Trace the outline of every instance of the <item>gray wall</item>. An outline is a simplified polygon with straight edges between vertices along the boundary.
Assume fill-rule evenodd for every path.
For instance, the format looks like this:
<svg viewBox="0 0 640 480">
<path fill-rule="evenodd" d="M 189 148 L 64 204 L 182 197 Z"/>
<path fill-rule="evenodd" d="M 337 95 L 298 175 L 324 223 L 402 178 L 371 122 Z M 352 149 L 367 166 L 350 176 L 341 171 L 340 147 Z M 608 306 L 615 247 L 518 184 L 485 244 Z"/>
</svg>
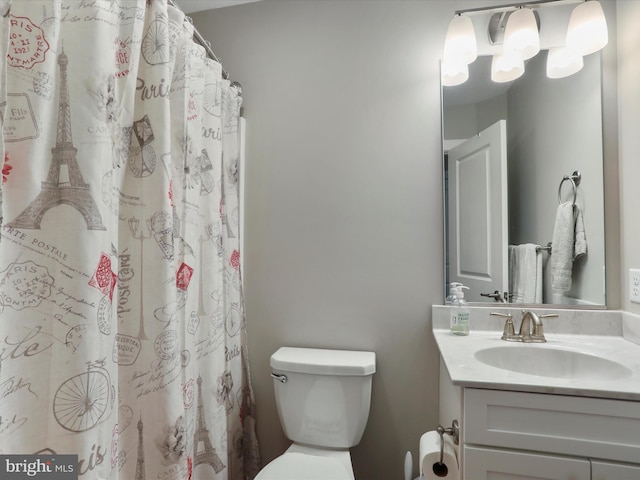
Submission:
<svg viewBox="0 0 640 480">
<path fill-rule="evenodd" d="M 443 135 L 446 140 L 458 140 L 471 138 L 501 119 L 507 119 L 508 115 L 507 95 L 506 92 L 476 103 L 457 105 L 449 105 L 444 107 L 443 118 Z"/>
<path fill-rule="evenodd" d="M 640 269 L 640 187 L 640 88 L 640 48 L 640 30 L 637 25 L 637 21 L 640 16 L 640 3 L 636 0 L 617 0 L 618 40 L 618 86 L 619 104 L 618 119 L 619 123 L 620 195 L 621 227 L 621 262 L 623 299 L 622 308 L 633 313 L 640 314 L 640 304 L 629 302 L 629 268 Z"/>
<path fill-rule="evenodd" d="M 311 346 L 375 350 L 378 356 L 370 419 L 362 443 L 352 450 L 356 477 L 371 480 L 401 479 L 404 452 L 410 449 L 417 458 L 420 434 L 438 425 L 438 352 L 431 335 L 430 304 L 443 302 L 443 253 L 439 65 L 446 27 L 455 9 L 502 3 L 498 1 L 267 0 L 193 15 L 197 28 L 212 42 L 226 69 L 244 85 L 244 114 L 248 123 L 246 181 L 245 287 L 251 368 L 258 409 L 258 434 L 265 463 L 282 453 L 288 444 L 278 423 L 269 371 L 269 356 L 281 345 Z M 640 245 L 640 228 L 636 208 L 640 203 L 639 174 L 640 112 L 638 33 L 632 22 L 640 16 L 640 1 L 620 1 L 624 58 L 620 83 L 621 206 L 623 222 L 623 273 L 607 279 L 609 285 L 627 284 L 626 267 L 640 266 L 640 253 L 631 247 Z M 607 201 L 607 242 L 619 236 L 617 165 L 615 161 Z M 604 138 L 608 157 L 617 158 L 618 130 Z M 607 262 L 619 263 L 617 240 L 608 251 Z M 624 292 L 623 307 L 640 313 Z M 616 111 L 610 120 L 617 125 Z"/>
<path fill-rule="evenodd" d="M 193 15 L 196 26 L 213 44 L 225 67 L 244 87 L 244 112 L 247 122 L 245 294 L 252 379 L 257 400 L 258 434 L 265 463 L 282 453 L 288 444 L 278 423 L 268 358 L 281 345 L 373 350 L 377 353 L 378 370 L 374 378 L 370 418 L 363 440 L 352 452 L 356 476 L 372 480 L 402 478 L 404 453 L 411 449 L 417 460 L 420 434 L 437 426 L 438 404 L 438 352 L 431 335 L 430 307 L 443 299 L 443 249 L 439 63 L 446 27 L 455 9 L 449 2 L 401 1 L 266 1 Z"/>
</svg>

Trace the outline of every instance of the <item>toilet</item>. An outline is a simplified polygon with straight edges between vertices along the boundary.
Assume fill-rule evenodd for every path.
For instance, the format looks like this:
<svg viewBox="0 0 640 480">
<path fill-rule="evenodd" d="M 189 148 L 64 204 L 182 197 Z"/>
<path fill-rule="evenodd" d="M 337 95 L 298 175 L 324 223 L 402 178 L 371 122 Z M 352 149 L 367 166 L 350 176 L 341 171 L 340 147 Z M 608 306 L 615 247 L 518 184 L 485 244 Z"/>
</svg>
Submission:
<svg viewBox="0 0 640 480">
<path fill-rule="evenodd" d="M 256 476 L 254 480 L 355 480 L 349 449 L 359 443 L 367 423 L 370 406 L 372 376 L 375 371 L 375 352 L 286 347 L 281 347 L 272 355 L 270 360 L 278 414 L 285 434 L 293 443 L 283 454 L 266 465 Z"/>
</svg>

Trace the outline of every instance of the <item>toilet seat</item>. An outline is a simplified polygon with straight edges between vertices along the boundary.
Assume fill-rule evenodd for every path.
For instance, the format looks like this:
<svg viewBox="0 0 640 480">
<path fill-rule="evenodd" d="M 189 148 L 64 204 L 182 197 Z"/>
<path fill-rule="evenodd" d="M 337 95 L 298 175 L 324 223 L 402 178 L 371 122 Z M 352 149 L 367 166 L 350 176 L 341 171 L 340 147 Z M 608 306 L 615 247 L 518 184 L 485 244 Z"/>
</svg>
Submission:
<svg viewBox="0 0 640 480">
<path fill-rule="evenodd" d="M 294 446 L 265 466 L 253 480 L 355 480 L 350 463 L 350 457 L 348 451 L 340 452 L 314 451 L 308 448 L 306 452 L 295 451 L 297 446 Z M 345 462 L 345 454 L 347 462 Z"/>
</svg>

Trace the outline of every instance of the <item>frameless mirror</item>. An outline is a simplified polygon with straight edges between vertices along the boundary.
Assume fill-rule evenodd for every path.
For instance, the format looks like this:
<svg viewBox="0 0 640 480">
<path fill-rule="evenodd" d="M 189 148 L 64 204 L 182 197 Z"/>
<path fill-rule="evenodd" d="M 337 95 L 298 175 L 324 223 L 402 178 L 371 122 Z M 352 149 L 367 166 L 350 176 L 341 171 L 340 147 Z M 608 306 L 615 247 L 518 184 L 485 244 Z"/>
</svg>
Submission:
<svg viewBox="0 0 640 480">
<path fill-rule="evenodd" d="M 576 74 L 560 79 L 546 78 L 546 50 L 527 62 L 524 75 L 512 82 L 500 84 L 491 81 L 491 56 L 481 56 L 469 66 L 469 80 L 460 86 L 442 86 L 442 99 L 446 250 L 445 281 L 448 294 L 450 282 L 456 281 L 472 287 L 464 293 L 467 301 L 562 305 L 604 306 L 606 301 L 605 278 L 604 207 L 601 53 L 584 57 L 584 67 Z M 561 204 L 571 204 L 572 218 L 579 218 L 572 227 Z M 586 251 L 574 259 L 574 251 Z"/>
</svg>

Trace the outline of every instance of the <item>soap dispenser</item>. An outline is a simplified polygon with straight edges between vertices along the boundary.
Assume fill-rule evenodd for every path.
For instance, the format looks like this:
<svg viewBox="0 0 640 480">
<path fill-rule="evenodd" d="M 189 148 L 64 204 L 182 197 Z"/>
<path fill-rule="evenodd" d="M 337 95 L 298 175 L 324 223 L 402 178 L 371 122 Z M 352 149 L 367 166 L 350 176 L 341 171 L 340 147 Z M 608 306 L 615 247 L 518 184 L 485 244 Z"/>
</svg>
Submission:
<svg viewBox="0 0 640 480">
<path fill-rule="evenodd" d="M 453 309 L 451 316 L 450 327 L 451 333 L 462 336 L 469 335 L 470 327 L 470 311 L 467 303 L 464 297 L 464 293 L 463 289 L 468 289 L 470 288 L 461 284 L 455 288 L 455 299 L 452 305 Z"/>
</svg>

